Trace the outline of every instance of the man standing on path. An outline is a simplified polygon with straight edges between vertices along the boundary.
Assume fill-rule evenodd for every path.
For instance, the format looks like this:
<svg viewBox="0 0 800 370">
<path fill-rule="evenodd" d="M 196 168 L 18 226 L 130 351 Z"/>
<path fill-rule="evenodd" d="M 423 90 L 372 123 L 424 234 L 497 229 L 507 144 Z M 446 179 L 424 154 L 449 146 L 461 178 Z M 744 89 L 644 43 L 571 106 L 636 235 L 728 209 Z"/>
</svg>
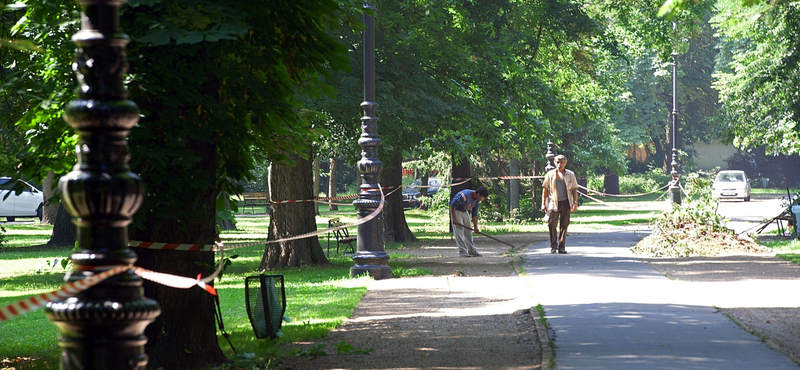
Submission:
<svg viewBox="0 0 800 370">
<path fill-rule="evenodd" d="M 567 254 L 565 243 L 571 212 L 577 211 L 578 184 L 574 172 L 565 169 L 567 162 L 567 158 L 563 155 L 559 155 L 554 158 L 556 168 L 547 173 L 543 182 L 542 207 L 542 212 L 546 213 L 549 217 L 548 223 L 550 238 L 551 253 Z"/>
<path fill-rule="evenodd" d="M 455 195 L 450 203 L 450 215 L 454 234 L 454 238 L 459 249 L 459 255 L 462 257 L 480 257 L 482 256 L 475 248 L 472 231 L 479 232 L 478 219 L 478 211 L 480 203 L 488 196 L 488 190 L 484 187 L 480 187 L 475 190 L 465 189 Z M 466 227 L 469 223 L 470 213 L 472 217 L 473 231 Z"/>
</svg>

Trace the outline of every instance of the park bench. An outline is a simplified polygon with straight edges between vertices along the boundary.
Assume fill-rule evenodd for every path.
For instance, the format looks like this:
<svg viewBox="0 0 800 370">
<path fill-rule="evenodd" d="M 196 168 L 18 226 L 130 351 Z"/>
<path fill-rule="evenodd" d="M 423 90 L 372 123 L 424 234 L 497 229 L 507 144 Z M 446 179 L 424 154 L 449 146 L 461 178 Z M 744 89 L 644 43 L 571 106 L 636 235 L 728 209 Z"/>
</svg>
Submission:
<svg viewBox="0 0 800 370">
<path fill-rule="evenodd" d="M 351 236 L 347 228 L 332 231 L 336 242 L 336 250 L 339 254 L 340 244 L 345 244 L 344 253 L 355 253 L 353 243 L 356 242 L 357 238 L 356 236 Z M 343 224 L 338 217 L 337 218 L 333 218 L 328 221 L 328 228 L 330 229 L 342 226 Z M 330 236 L 331 232 L 328 232 L 327 253 L 329 257 L 330 245 Z"/>
<path fill-rule="evenodd" d="M 265 192 L 250 192 L 248 193 L 243 193 L 242 197 L 242 201 L 240 206 L 243 214 L 246 207 L 250 207 L 253 214 L 255 214 L 255 206 L 267 206 L 265 213 L 268 213 L 268 207 L 270 204 L 269 198 L 269 194 Z"/>
</svg>

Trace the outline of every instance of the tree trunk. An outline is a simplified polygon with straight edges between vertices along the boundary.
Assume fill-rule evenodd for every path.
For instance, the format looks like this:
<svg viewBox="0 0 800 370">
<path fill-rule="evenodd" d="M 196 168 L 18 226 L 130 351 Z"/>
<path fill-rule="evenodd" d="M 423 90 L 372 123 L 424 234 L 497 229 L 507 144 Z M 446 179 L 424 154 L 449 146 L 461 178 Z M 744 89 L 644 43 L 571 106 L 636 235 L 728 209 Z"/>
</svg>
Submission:
<svg viewBox="0 0 800 370">
<path fill-rule="evenodd" d="M 75 225 L 72 221 L 72 217 L 60 203 L 56 203 L 57 211 L 57 216 L 55 217 L 53 231 L 47 245 L 52 246 L 58 246 L 71 247 L 75 245 L 77 234 L 77 229 Z"/>
<path fill-rule="evenodd" d="M 428 189 L 429 179 L 428 173 L 426 170 L 425 175 L 424 175 L 420 177 L 421 183 L 420 181 L 421 188 L 419 188 L 420 194 L 422 196 L 428 196 L 428 192 L 429 188 Z"/>
<path fill-rule="evenodd" d="M 509 182 L 508 201 L 509 209 L 509 213 L 513 215 L 517 219 L 519 219 L 519 215 L 520 201 L 519 197 L 520 189 L 520 179 L 510 179 Z M 520 176 L 520 163 L 518 159 L 511 159 L 509 163 L 509 176 Z M 514 212 L 515 208 L 517 210 L 515 214 Z"/>
<path fill-rule="evenodd" d="M 619 180 L 619 176 L 615 173 L 606 170 L 604 178 L 604 192 L 607 194 L 620 194 Z"/>
<path fill-rule="evenodd" d="M 397 242 L 416 241 L 417 239 L 413 234 L 408 226 L 405 216 L 402 204 L 402 195 L 401 190 L 398 190 L 386 198 L 386 203 L 383 212 L 385 242 Z M 383 187 L 402 184 L 402 151 L 397 150 L 391 156 L 391 161 L 388 166 L 384 167 L 379 176 L 380 185 Z"/>
<path fill-rule="evenodd" d="M 329 184 L 328 197 L 333 197 L 337 196 L 337 191 L 336 187 L 337 181 L 337 157 L 334 152 L 330 159 L 329 172 L 330 172 L 329 179 Z M 334 204 L 329 204 L 329 211 L 338 211 L 338 206 Z"/>
<path fill-rule="evenodd" d="M 464 182 L 459 178 L 471 178 L 472 176 L 471 165 L 468 157 L 459 152 L 460 153 L 453 153 L 451 157 L 453 184 Z M 471 180 L 459 185 L 451 187 L 450 191 L 449 200 L 452 201 L 453 197 L 459 192 L 465 189 L 472 189 L 472 182 Z M 450 222 L 450 230 L 452 233 L 452 222 Z M 450 213 L 448 210 L 448 220 L 450 217 Z"/>
<path fill-rule="evenodd" d="M 320 194 L 320 185 L 321 181 L 320 168 L 320 159 L 318 155 L 313 155 L 313 174 L 314 178 L 313 191 L 315 197 Z M 320 203 L 314 202 L 315 215 L 320 216 L 319 204 Z"/>
<path fill-rule="evenodd" d="M 215 298 L 200 288 L 179 289 L 168 287 L 145 280 L 143 284 L 146 296 L 156 300 L 161 307 L 161 315 L 147 327 L 145 334 L 149 339 L 145 349 L 150 359 L 148 366 L 154 369 L 194 369 L 205 368 L 212 364 L 229 362 L 218 343 L 215 321 Z M 172 192 L 172 201 L 192 207 L 183 212 L 191 213 L 181 217 L 160 217 L 161 210 L 158 204 L 151 206 L 143 225 L 132 232 L 132 239 L 143 241 L 210 245 L 218 238 L 215 226 L 216 202 L 217 191 L 216 187 L 202 188 L 185 186 L 181 192 Z M 153 271 L 195 278 L 199 272 L 204 276 L 210 275 L 215 269 L 215 252 L 195 252 L 164 250 L 135 249 L 138 256 L 137 265 Z M 215 144 L 198 140 L 189 140 L 186 150 L 192 152 L 202 159 L 193 169 L 195 181 L 215 184 L 217 161 Z M 149 194 L 168 193 L 158 187 L 171 187 L 175 184 L 165 182 L 146 183 Z M 143 173 L 142 178 L 147 182 L 147 174 Z"/>
<path fill-rule="evenodd" d="M 58 191 L 57 186 L 58 182 L 53 171 L 48 171 L 47 175 L 44 181 L 42 188 L 45 201 L 45 205 L 43 209 L 42 220 L 42 224 L 55 225 L 57 215 L 58 217 L 60 202 L 49 202 Z"/>
<path fill-rule="evenodd" d="M 317 237 L 312 237 L 277 243 L 271 243 L 267 244 L 259 266 L 259 270 L 271 270 L 286 266 L 294 267 L 315 265 L 327 263 L 327 259 Z M 270 178 L 270 188 L 275 199 L 310 199 L 313 191 L 311 156 L 302 157 L 293 155 L 296 166 L 290 167 L 273 163 Z M 313 203 L 307 202 L 272 204 L 270 212 L 269 239 L 274 240 L 309 233 L 317 230 Z"/>
</svg>

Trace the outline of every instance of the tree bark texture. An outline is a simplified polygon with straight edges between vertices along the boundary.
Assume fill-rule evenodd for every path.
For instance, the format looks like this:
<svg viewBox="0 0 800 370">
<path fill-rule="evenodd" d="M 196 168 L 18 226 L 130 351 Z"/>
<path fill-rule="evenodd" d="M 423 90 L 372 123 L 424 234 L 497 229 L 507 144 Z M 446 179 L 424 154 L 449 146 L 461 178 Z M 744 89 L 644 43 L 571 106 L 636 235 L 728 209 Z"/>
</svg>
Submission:
<svg viewBox="0 0 800 370">
<path fill-rule="evenodd" d="M 278 243 L 271 243 L 267 244 L 259 266 L 259 270 L 271 270 L 286 266 L 307 266 L 328 263 L 327 259 L 317 237 L 310 237 Z M 274 199 L 311 199 L 313 195 L 313 181 L 311 159 L 310 155 L 303 157 L 292 155 L 296 165 L 292 167 L 273 164 L 270 179 L 270 186 Z M 270 210 L 269 240 L 275 240 L 312 232 L 317 230 L 313 203 L 309 202 L 272 204 Z"/>
<path fill-rule="evenodd" d="M 619 180 L 619 176 L 615 173 L 607 171 L 604 177 L 604 192 L 607 194 L 620 194 Z"/>
<path fill-rule="evenodd" d="M 62 246 L 70 248 L 75 245 L 77 234 L 77 227 L 73 224 L 71 215 L 66 210 L 61 203 L 57 203 L 56 206 L 58 211 L 54 221 L 53 231 L 47 245 L 52 246 Z"/>
<path fill-rule="evenodd" d="M 516 209 L 517 211 L 516 218 L 519 218 L 519 213 L 520 203 L 519 199 L 520 189 L 520 179 L 510 179 L 508 184 L 509 188 L 508 195 L 508 210 L 511 214 L 511 212 Z M 520 164 L 519 160 L 515 159 L 511 159 L 509 163 L 509 176 L 520 176 Z"/>
<path fill-rule="evenodd" d="M 49 202 L 57 192 L 57 180 L 53 171 L 48 171 L 42 187 L 45 203 L 43 210 L 41 223 L 44 224 L 55 225 L 56 220 L 59 210 L 60 205 L 59 202 Z"/>
<path fill-rule="evenodd" d="M 205 368 L 212 364 L 229 362 L 219 345 L 216 333 L 214 297 L 200 288 L 179 289 L 168 287 L 145 280 L 144 287 L 146 296 L 155 300 L 161 305 L 161 315 L 146 329 L 145 334 L 149 339 L 145 349 L 150 359 L 148 367 L 154 369 L 194 369 Z M 215 226 L 217 189 L 185 186 L 182 191 L 172 195 L 181 203 L 186 204 L 185 217 L 171 218 L 159 217 L 159 207 L 150 210 L 143 226 L 133 231 L 131 239 L 143 241 L 211 245 L 218 237 Z M 198 252 L 163 250 L 135 249 L 138 256 L 137 265 L 153 271 L 194 278 L 199 274 L 209 276 L 215 269 L 215 252 Z M 187 147 L 202 159 L 193 170 L 195 180 L 214 182 L 217 163 L 216 147 L 211 143 L 190 139 Z M 175 185 L 170 183 L 148 183 L 148 192 L 157 194 L 162 192 L 158 187 Z M 142 178 L 147 182 L 147 174 L 143 173 Z"/>
<path fill-rule="evenodd" d="M 471 164 L 468 157 L 462 153 L 453 153 L 451 158 L 452 168 L 452 176 L 454 179 L 461 178 L 472 178 L 472 173 Z M 450 190 L 449 200 L 452 201 L 453 197 L 459 192 L 465 189 L 472 189 L 472 181 L 468 181 L 463 184 L 451 187 Z M 465 180 L 453 180 L 453 183 L 459 183 Z M 450 222 L 450 230 L 452 233 L 452 222 Z M 448 210 L 448 219 L 450 214 Z"/>
<path fill-rule="evenodd" d="M 338 170 L 337 161 L 337 157 L 334 153 L 330 159 L 329 166 L 329 182 L 328 197 L 337 197 L 337 187 L 336 189 L 337 181 L 337 174 Z M 338 211 L 338 206 L 334 204 L 329 204 L 329 211 Z"/>
<path fill-rule="evenodd" d="M 313 188 L 314 196 L 318 196 L 320 193 L 321 184 L 320 165 L 320 160 L 319 156 L 315 155 L 313 157 L 313 169 L 314 183 Z M 315 215 L 320 215 L 319 207 L 319 203 L 315 202 L 314 201 Z"/>
<path fill-rule="evenodd" d="M 416 241 L 417 239 L 413 234 L 408 226 L 402 204 L 402 190 L 398 190 L 386 197 L 386 203 L 383 210 L 384 230 L 384 240 L 387 242 L 397 242 Z M 384 167 L 379 176 L 380 185 L 383 187 L 402 184 L 402 151 L 395 151 L 391 156 L 390 165 Z"/>
</svg>

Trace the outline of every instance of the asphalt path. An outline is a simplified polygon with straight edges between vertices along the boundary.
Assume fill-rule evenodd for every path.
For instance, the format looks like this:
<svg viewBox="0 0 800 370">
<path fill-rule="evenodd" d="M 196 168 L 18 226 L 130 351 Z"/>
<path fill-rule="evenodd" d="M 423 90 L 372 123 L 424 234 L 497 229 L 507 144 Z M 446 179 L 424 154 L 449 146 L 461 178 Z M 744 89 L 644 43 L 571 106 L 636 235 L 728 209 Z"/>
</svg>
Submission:
<svg viewBox="0 0 800 370">
<path fill-rule="evenodd" d="M 567 241 L 568 255 L 550 254 L 548 242 L 535 244 L 525 252 L 523 266 L 533 290 L 535 300 L 543 306 L 549 326 L 548 335 L 554 344 L 554 360 L 559 370 L 577 369 L 797 369 L 798 365 L 782 354 L 771 349 L 758 338 L 741 329 L 725 316 L 716 312 L 717 300 L 723 299 L 727 305 L 738 305 L 755 299 L 751 296 L 764 288 L 745 281 L 738 285 L 726 285 L 726 293 L 721 292 L 718 286 L 700 285 L 668 279 L 634 256 L 628 249 L 645 236 L 642 231 L 621 231 L 614 232 L 570 234 Z"/>
<path fill-rule="evenodd" d="M 786 208 L 781 206 L 782 198 L 779 196 L 753 196 L 749 202 L 734 200 L 720 200 L 717 212 L 728 220 L 726 227 L 734 230 L 737 234 L 748 230 L 752 231 L 767 220 L 769 220 L 781 214 Z M 777 229 L 777 224 L 773 222 L 762 233 L 769 233 Z M 783 226 L 786 227 L 785 221 Z"/>
</svg>

